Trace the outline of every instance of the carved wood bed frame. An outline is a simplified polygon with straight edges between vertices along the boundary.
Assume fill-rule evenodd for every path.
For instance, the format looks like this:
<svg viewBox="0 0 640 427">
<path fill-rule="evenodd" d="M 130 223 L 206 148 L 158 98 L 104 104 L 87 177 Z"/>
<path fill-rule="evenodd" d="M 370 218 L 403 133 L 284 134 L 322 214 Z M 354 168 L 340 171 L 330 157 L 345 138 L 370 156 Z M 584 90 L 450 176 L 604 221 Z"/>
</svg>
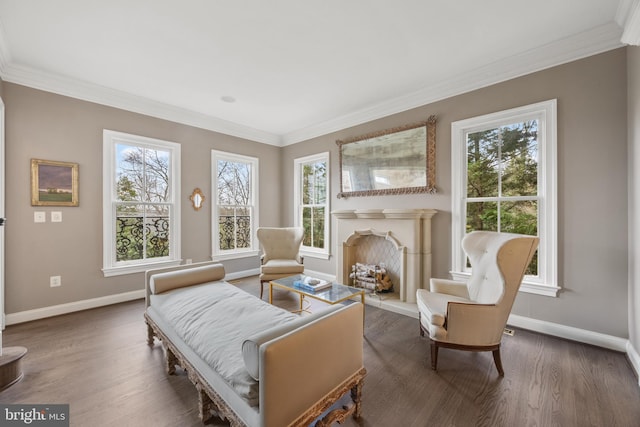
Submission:
<svg viewBox="0 0 640 427">
<path fill-rule="evenodd" d="M 175 374 L 175 367 L 179 366 L 185 370 L 189 379 L 196 387 L 198 394 L 199 418 L 204 424 L 216 414 L 222 419 L 228 421 L 234 427 L 247 426 L 171 341 L 167 337 L 153 320 L 145 312 L 144 316 L 147 326 L 147 344 L 152 348 L 154 344 L 154 336 L 160 340 L 166 352 L 166 370 L 169 375 Z M 340 424 L 351 415 L 355 418 L 361 417 L 361 397 L 363 381 L 366 374 L 366 369 L 362 368 L 346 380 L 338 387 L 310 408 L 293 422 L 290 426 L 307 426 L 328 409 L 339 399 L 350 390 L 352 403 L 332 411 L 316 423 L 316 427 L 327 427 L 336 421 Z"/>
</svg>

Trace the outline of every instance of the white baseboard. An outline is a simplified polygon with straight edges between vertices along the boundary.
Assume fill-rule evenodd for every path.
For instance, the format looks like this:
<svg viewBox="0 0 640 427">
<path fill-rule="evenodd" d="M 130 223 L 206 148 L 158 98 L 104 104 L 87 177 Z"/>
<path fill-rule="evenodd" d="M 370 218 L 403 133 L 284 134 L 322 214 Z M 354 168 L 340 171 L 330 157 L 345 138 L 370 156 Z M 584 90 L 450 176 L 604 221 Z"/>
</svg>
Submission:
<svg viewBox="0 0 640 427">
<path fill-rule="evenodd" d="M 640 355 L 637 350 L 633 346 L 630 340 L 627 345 L 627 355 L 635 371 L 638 381 L 640 387 Z"/>
<path fill-rule="evenodd" d="M 255 269 L 245 270 L 237 272 L 231 273 L 226 273 L 225 276 L 225 280 L 229 281 L 252 276 L 256 276 L 260 274 L 260 270 L 261 269 L 257 268 Z"/>
<path fill-rule="evenodd" d="M 564 325 L 530 318 L 522 316 L 511 314 L 508 320 L 508 324 L 514 326 L 533 331 L 558 337 L 580 342 L 597 346 L 622 352 L 627 352 L 628 340 L 626 339 Z"/>
<path fill-rule="evenodd" d="M 307 276 L 309 276 L 323 280 L 331 281 L 331 282 L 335 281 L 336 277 L 335 275 L 331 275 L 313 270 L 305 269 L 304 274 Z"/>
<path fill-rule="evenodd" d="M 16 324 L 55 316 L 93 308 L 134 300 L 145 298 L 145 290 L 138 290 L 129 292 L 102 297 L 68 303 L 30 310 L 15 313 L 5 314 L 6 325 Z"/>
<path fill-rule="evenodd" d="M 83 310 L 134 300 L 145 298 L 145 290 L 138 290 L 129 292 L 102 297 L 68 303 L 47 307 L 8 314 L 5 317 L 5 325 L 11 325 L 61 315 Z M 260 272 L 259 268 L 232 273 L 225 274 L 225 280 L 231 280 L 258 275 Z"/>
</svg>

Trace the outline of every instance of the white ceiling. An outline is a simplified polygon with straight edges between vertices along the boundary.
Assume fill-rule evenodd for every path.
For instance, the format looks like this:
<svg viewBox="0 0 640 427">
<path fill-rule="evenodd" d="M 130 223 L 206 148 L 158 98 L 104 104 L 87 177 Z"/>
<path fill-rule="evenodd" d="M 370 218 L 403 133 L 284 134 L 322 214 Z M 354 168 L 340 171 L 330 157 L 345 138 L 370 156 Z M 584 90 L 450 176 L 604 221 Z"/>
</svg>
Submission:
<svg viewBox="0 0 640 427">
<path fill-rule="evenodd" d="M 631 0 L 365 0 L 0 0 L 0 76 L 4 80 L 276 145 L 286 145 L 548 67 L 622 46 L 620 38 Z M 222 102 L 224 95 L 237 99 L 235 103 Z"/>
</svg>

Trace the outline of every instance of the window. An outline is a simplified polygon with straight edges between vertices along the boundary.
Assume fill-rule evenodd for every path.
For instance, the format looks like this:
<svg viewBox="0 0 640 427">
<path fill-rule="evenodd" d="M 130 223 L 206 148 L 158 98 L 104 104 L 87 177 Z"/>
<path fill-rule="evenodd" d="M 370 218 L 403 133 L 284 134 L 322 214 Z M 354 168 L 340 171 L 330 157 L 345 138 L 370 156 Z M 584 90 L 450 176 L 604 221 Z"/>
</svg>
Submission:
<svg viewBox="0 0 640 427">
<path fill-rule="evenodd" d="M 557 281 L 556 122 L 556 99 L 523 107 L 452 123 L 452 273 L 458 280 L 469 276 L 470 268 L 460 243 L 464 234 L 476 230 L 488 230 L 533 235 L 540 237 L 539 247 L 526 273 L 521 289 L 526 292 L 555 296 L 559 289 Z"/>
<path fill-rule="evenodd" d="M 258 159 L 251 157 L 217 151 L 213 150 L 212 155 L 212 186 L 214 190 L 213 205 L 213 239 L 213 258 L 218 259 L 233 258 L 258 255 L 257 243 L 254 239 L 258 215 L 257 199 L 258 193 L 257 179 L 258 173 Z"/>
<path fill-rule="evenodd" d="M 180 144 L 107 130 L 103 131 L 103 242 L 104 248 L 103 271 L 105 276 L 110 276 L 144 271 L 152 265 L 156 267 L 180 264 Z"/>
<path fill-rule="evenodd" d="M 330 211 L 328 200 L 329 188 L 329 152 L 318 154 L 294 160 L 294 193 L 295 225 L 304 227 L 304 239 L 302 244 L 301 251 L 303 255 L 328 259 Z"/>
</svg>

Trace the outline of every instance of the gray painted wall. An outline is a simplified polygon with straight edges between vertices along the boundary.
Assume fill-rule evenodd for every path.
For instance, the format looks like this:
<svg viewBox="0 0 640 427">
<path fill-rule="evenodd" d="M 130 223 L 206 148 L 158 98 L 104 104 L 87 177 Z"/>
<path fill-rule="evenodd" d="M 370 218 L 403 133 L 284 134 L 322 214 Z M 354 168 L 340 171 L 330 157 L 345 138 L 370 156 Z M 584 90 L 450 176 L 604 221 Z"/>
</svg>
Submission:
<svg viewBox="0 0 640 427">
<path fill-rule="evenodd" d="M 279 181 L 280 148 L 271 146 L 54 94 L 4 82 L 3 98 L 6 106 L 6 201 L 8 224 L 6 231 L 6 296 L 5 309 L 7 314 L 142 289 L 144 285 L 142 273 L 106 278 L 102 274 L 102 133 L 104 128 L 181 143 L 182 162 L 181 193 L 182 203 L 182 256 L 196 261 L 210 260 L 211 250 L 211 184 L 210 161 L 212 149 L 234 152 L 258 157 L 260 161 L 259 176 L 261 184 L 260 203 L 260 222 L 278 225 L 280 218 L 280 204 L 271 202 L 281 198 L 280 187 L 271 183 Z M 30 202 L 30 158 L 75 162 L 79 163 L 79 207 L 31 207 Z M 227 273 L 260 267 L 256 258 L 225 262 Z M 207 198 L 203 208 L 197 212 L 192 209 L 188 197 L 195 187 L 200 187 Z M 33 223 L 35 210 L 47 212 L 47 223 Z M 48 287 L 51 275 L 62 275 L 62 286 L 57 288 Z M 50 211 L 62 211 L 63 223 L 50 223 Z"/>
<path fill-rule="evenodd" d="M 293 193 L 293 158 L 325 151 L 331 151 L 331 209 L 386 208 L 433 208 L 441 211 L 433 218 L 433 277 L 447 277 L 451 266 L 450 242 L 451 230 L 451 122 L 554 98 L 558 99 L 558 151 L 559 281 L 564 290 L 555 298 L 520 293 L 514 306 L 513 313 L 533 318 L 626 338 L 628 334 L 627 277 L 627 210 L 626 49 L 618 49 L 444 100 L 287 147 L 283 151 L 283 164 L 285 168 L 284 195 Z M 437 194 L 367 197 L 336 199 L 339 189 L 338 149 L 334 141 L 427 119 L 430 114 L 437 114 Z M 335 258 L 327 261 L 305 257 L 305 264 L 309 269 L 335 274 Z M 293 223 L 292 196 L 283 198 L 283 223 Z M 606 303 L 605 316 L 595 314 L 603 312 Z"/>
<path fill-rule="evenodd" d="M 629 252 L 629 274 L 628 301 L 629 313 L 628 320 L 630 341 L 636 352 L 640 351 L 640 245 L 640 220 L 638 216 L 640 212 L 640 47 L 628 47 L 627 51 L 628 55 L 628 123 L 629 159 Z"/>
<path fill-rule="evenodd" d="M 6 314 L 142 289 L 142 274 L 106 278 L 102 277 L 102 128 L 106 128 L 182 143 L 182 256 L 199 262 L 210 257 L 210 197 L 201 211 L 194 212 L 186 199 L 195 186 L 210 195 L 210 149 L 219 149 L 260 157 L 260 225 L 292 225 L 293 158 L 325 151 L 331 151 L 331 209 L 403 207 L 439 209 L 433 221 L 433 272 L 435 277 L 447 277 L 450 266 L 451 201 L 450 126 L 453 121 L 554 98 L 558 99 L 559 252 L 561 293 L 558 298 L 519 294 L 513 311 L 517 314 L 626 338 L 629 332 L 627 263 L 627 50 L 619 49 L 387 117 L 287 147 L 278 148 L 4 82 L 2 95 L 7 107 L 7 201 Z M 423 120 L 431 114 L 438 115 L 437 176 L 437 195 L 363 197 L 338 200 L 338 158 L 336 140 Z M 29 161 L 31 157 L 80 163 L 80 206 L 76 208 L 30 207 Z M 34 224 L 33 211 L 63 211 L 63 223 Z M 307 269 L 335 274 L 335 261 L 306 258 Z M 259 266 L 256 258 L 225 263 L 229 272 L 240 271 Z M 49 288 L 50 275 L 62 275 L 62 288 Z"/>
</svg>

